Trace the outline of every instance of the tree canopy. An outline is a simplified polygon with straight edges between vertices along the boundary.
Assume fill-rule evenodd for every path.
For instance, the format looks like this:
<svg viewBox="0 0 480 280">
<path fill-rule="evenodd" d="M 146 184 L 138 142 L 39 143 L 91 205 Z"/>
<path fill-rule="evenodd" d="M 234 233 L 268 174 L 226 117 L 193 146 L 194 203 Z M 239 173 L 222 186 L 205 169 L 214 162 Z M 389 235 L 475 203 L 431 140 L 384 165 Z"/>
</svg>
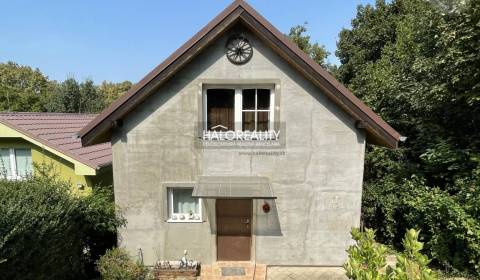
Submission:
<svg viewBox="0 0 480 280">
<path fill-rule="evenodd" d="M 307 27 L 307 23 L 306 23 L 302 25 L 297 25 L 291 28 L 288 37 L 302 50 L 306 53 L 316 62 L 320 65 L 326 67 L 328 66 L 326 60 L 329 54 L 329 53 L 324 46 L 317 43 L 310 43 L 310 36 L 306 34 L 308 30 Z"/>
<path fill-rule="evenodd" d="M 352 21 L 352 28 L 341 30 L 336 53 L 342 63 L 335 73 L 338 79 L 345 84 L 368 105 L 408 139 L 395 152 L 369 146 L 366 157 L 363 211 L 367 226 L 376 228 L 380 240 L 398 245 L 406 228 L 417 227 L 422 229 L 422 236 L 427 240 L 426 247 L 439 265 L 480 273 L 480 209 L 479 205 L 480 171 L 480 56 L 480 1 L 446 1 L 396 0 L 391 2 L 377 1 L 375 5 L 359 6 L 356 17 Z"/>
<path fill-rule="evenodd" d="M 340 31 L 336 54 L 340 61 L 338 68 L 325 64 L 326 51 L 318 44 L 310 42 L 305 25 L 293 27 L 289 34 L 291 39 L 317 62 L 331 72 L 354 93 L 397 130 L 408 139 L 396 150 L 389 150 L 367 145 L 362 210 L 364 225 L 376 229 L 378 241 L 400 247 L 405 230 L 412 227 L 421 229 L 421 237 L 425 242 L 425 250 L 434 260 L 433 264 L 452 270 L 480 275 L 480 54 L 480 1 L 418 0 L 401 0 L 387 1 L 379 0 L 373 5 L 359 6 L 350 28 Z"/>
<path fill-rule="evenodd" d="M 89 79 L 79 82 L 72 76 L 61 82 L 51 80 L 37 69 L 33 69 L 28 66 L 22 66 L 12 62 L 0 63 L 0 111 L 50 112 L 89 113 L 97 113 L 106 107 L 122 94 L 130 89 L 132 83 L 128 81 L 117 83 L 104 81 L 99 85 L 95 85 L 93 81 Z"/>
</svg>

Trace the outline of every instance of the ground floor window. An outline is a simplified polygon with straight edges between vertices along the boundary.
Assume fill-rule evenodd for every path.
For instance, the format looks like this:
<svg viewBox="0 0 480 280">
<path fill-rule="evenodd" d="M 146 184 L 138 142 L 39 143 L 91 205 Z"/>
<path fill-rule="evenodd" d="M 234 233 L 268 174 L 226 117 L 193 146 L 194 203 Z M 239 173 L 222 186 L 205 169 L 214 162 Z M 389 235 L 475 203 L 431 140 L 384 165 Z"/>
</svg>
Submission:
<svg viewBox="0 0 480 280">
<path fill-rule="evenodd" d="M 33 167 L 30 149 L 12 148 L 0 148 L 0 174 L 2 178 L 13 179 L 22 179 L 33 173 Z"/>
<path fill-rule="evenodd" d="M 174 188 L 168 188 L 168 198 L 169 218 L 169 222 L 202 222 L 201 213 L 201 199 L 192 197 L 193 188 L 185 188 L 178 187 Z"/>
</svg>

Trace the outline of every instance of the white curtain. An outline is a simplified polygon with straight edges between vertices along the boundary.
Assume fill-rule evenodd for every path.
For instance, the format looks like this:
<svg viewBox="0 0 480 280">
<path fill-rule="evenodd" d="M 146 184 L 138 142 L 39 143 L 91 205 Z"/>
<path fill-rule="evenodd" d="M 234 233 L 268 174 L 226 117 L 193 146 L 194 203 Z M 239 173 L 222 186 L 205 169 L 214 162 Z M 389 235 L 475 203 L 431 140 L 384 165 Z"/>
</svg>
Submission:
<svg viewBox="0 0 480 280">
<path fill-rule="evenodd" d="M 3 178 L 9 177 L 13 174 L 11 174 L 10 155 L 10 149 L 8 149 L 2 148 L 4 149 L 0 149 L 0 177 Z"/>
<path fill-rule="evenodd" d="M 31 174 L 32 172 L 32 167 L 31 150 L 29 149 L 15 149 L 17 175 L 22 177 L 26 177 L 26 176 Z"/>
<path fill-rule="evenodd" d="M 177 189 L 173 189 L 173 208 L 174 213 L 182 213 L 187 214 L 192 213 L 197 214 L 199 213 L 199 209 L 198 198 L 196 198 L 192 197 L 192 194 L 193 190 L 191 189 L 183 189 L 179 188 Z"/>
</svg>

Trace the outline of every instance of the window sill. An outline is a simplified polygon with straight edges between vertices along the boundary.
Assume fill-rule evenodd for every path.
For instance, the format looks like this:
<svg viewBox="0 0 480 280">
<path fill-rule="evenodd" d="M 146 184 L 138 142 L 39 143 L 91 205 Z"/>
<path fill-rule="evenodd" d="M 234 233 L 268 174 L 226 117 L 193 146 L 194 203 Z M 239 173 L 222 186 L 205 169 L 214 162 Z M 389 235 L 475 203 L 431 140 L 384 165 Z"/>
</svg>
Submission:
<svg viewBox="0 0 480 280">
<path fill-rule="evenodd" d="M 173 213 L 175 214 L 171 214 L 169 218 L 168 217 L 167 222 L 172 223 L 199 223 L 203 221 L 201 215 L 202 214 L 197 214 L 189 215 L 191 214 Z"/>
<path fill-rule="evenodd" d="M 165 221 L 168 223 L 203 223 L 203 220 L 202 219 L 198 220 L 175 220 L 169 219 Z"/>
</svg>

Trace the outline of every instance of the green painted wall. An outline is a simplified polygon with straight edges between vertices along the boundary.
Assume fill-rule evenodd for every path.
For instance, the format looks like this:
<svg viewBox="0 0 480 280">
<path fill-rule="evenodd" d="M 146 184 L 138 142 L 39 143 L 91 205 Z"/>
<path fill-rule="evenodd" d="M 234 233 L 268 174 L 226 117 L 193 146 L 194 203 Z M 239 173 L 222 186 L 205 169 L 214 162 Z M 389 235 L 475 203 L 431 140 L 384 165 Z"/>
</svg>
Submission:
<svg viewBox="0 0 480 280">
<path fill-rule="evenodd" d="M 102 185 L 111 185 L 113 181 L 111 167 L 105 167 L 98 171 L 98 175 L 92 176 L 79 175 L 75 174 L 75 169 L 74 164 L 52 153 L 21 138 L 0 138 L 0 148 L 31 148 L 32 162 L 36 165 L 40 165 L 45 164 L 52 167 L 52 172 L 61 179 L 70 182 L 75 191 L 77 188 L 77 184 L 81 184 L 86 187 L 84 192 L 89 192 L 93 186 Z"/>
</svg>

